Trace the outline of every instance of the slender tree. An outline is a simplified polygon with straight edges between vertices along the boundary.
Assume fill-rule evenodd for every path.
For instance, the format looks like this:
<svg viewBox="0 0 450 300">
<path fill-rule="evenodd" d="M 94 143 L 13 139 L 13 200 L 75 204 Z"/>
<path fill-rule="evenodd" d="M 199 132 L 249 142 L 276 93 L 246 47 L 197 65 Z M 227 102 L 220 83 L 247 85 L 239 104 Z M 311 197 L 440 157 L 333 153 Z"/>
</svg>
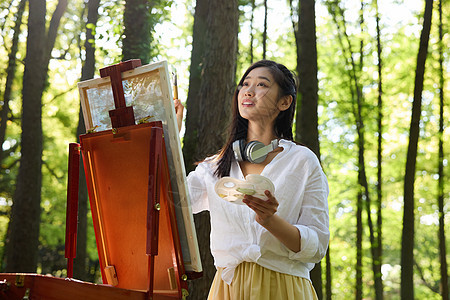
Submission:
<svg viewBox="0 0 450 300">
<path fill-rule="evenodd" d="M 20 30 L 22 23 L 22 19 L 26 4 L 28 0 L 21 0 L 18 5 L 17 11 L 15 17 L 16 17 L 11 47 L 8 57 L 8 65 L 6 71 L 7 74 L 6 79 L 5 88 L 3 94 L 3 104 L 0 111 L 0 146 L 4 143 L 6 134 L 7 122 L 9 118 L 10 110 L 9 102 L 11 99 L 13 80 L 15 78 L 17 66 L 16 58 L 18 50 Z M 3 149 L 4 148 L 0 147 L 0 163 L 3 159 Z"/>
<path fill-rule="evenodd" d="M 326 292 L 325 299 L 327 300 L 331 300 L 332 298 L 332 280 L 331 269 L 330 244 L 329 246 L 325 257 L 326 263 L 326 286 L 325 290 Z"/>
<path fill-rule="evenodd" d="M 367 214 L 367 223 L 369 230 L 370 247 L 372 256 L 372 269 L 374 276 L 374 280 L 380 280 L 378 274 L 376 261 L 378 260 L 375 243 L 374 229 L 371 212 L 371 200 L 367 178 L 365 163 L 365 127 L 362 109 L 366 105 L 362 89 L 361 80 L 356 78 L 361 76 L 364 64 L 363 62 L 364 58 L 364 40 L 361 38 L 360 45 L 360 51 L 359 56 L 360 58 L 358 71 L 360 75 L 356 75 L 356 72 L 353 72 L 354 76 L 355 86 L 357 92 L 356 103 L 357 107 L 354 111 L 356 121 L 356 125 L 358 133 L 358 182 L 361 188 L 361 199 Z M 363 36 L 365 19 L 364 21 L 364 8 L 365 4 L 363 0 L 361 1 L 360 18 L 360 24 L 361 36 Z M 350 50 L 350 41 L 348 41 L 349 48 Z"/>
<path fill-rule="evenodd" d="M 264 25 L 262 38 L 263 50 L 263 56 L 262 54 L 263 59 L 266 59 L 267 45 L 267 27 L 268 11 L 268 7 L 267 0 L 264 0 Z"/>
<path fill-rule="evenodd" d="M 362 265 L 363 267 L 362 258 L 362 237 L 363 233 L 362 216 L 362 194 L 361 190 L 358 190 L 357 199 L 357 203 L 356 218 L 357 222 L 356 235 L 356 258 L 357 260 L 355 268 L 356 270 L 356 275 L 355 298 L 357 300 L 361 300 L 363 296 L 363 274 Z"/>
<path fill-rule="evenodd" d="M 199 109 L 198 132 L 199 139 L 195 157 L 205 157 L 218 151 L 225 141 L 224 132 L 230 115 L 231 99 L 234 91 L 236 66 L 238 25 L 238 0 L 225 1 L 219 0 L 209 0 L 208 5 L 208 11 L 204 58 L 202 64 L 202 73 L 201 84 L 198 96 L 200 102 Z M 203 278 L 194 281 L 190 293 L 192 299 L 206 299 L 215 270 L 210 254 L 209 241 L 210 226 L 209 215 L 205 212 L 196 216 L 195 221 L 204 271 Z"/>
<path fill-rule="evenodd" d="M 449 300 L 448 267 L 446 256 L 446 238 L 445 234 L 444 191 L 444 153 L 443 144 L 444 122 L 444 88 L 445 84 L 444 75 L 443 35 L 442 8 L 442 0 L 440 0 L 438 5 L 439 21 L 439 39 L 438 43 L 439 61 L 439 132 L 438 136 L 439 140 L 438 167 L 438 194 L 439 222 L 439 232 L 438 232 L 440 264 L 440 292 L 443 300 Z"/>
<path fill-rule="evenodd" d="M 251 9 L 250 28 L 250 51 L 249 49 L 250 55 L 250 63 L 252 64 L 254 60 L 254 51 L 253 47 L 254 39 L 254 32 L 253 34 L 254 28 L 254 11 L 256 7 L 255 2 L 255 0 L 251 0 Z"/>
<path fill-rule="evenodd" d="M 60 0 L 50 21 L 48 30 L 46 30 L 46 0 L 34 0 L 29 3 L 28 31 L 26 56 L 22 90 L 23 102 L 21 145 L 21 159 L 14 197 L 10 225 L 10 234 L 7 243 L 7 255 L 6 272 L 36 272 L 39 239 L 40 207 L 41 193 L 42 139 L 43 141 L 41 110 L 42 104 L 41 99 L 46 85 L 48 66 L 51 51 L 55 41 L 60 20 L 67 6 L 67 0 Z"/>
<path fill-rule="evenodd" d="M 423 23 L 420 39 L 415 75 L 414 90 L 409 138 L 406 162 L 404 184 L 404 202 L 401 257 L 401 299 L 404 300 L 414 299 L 413 266 L 414 257 L 413 253 L 414 247 L 414 187 L 418 142 L 419 138 L 420 120 L 422 99 L 423 83 L 425 68 L 425 64 L 428 51 L 429 38 L 431 26 L 433 4 L 433 0 L 425 0 L 425 5 Z"/>
<path fill-rule="evenodd" d="M 383 67 L 380 22 L 378 7 L 378 1 L 376 0 L 374 3 L 376 11 L 377 52 L 378 62 L 377 66 L 378 70 L 378 95 L 377 108 L 378 112 L 377 121 L 378 130 L 377 147 L 377 182 L 376 186 L 377 196 L 377 210 L 376 233 L 376 239 L 374 247 L 375 253 L 375 257 L 373 258 L 374 264 L 374 282 L 376 299 L 379 300 L 383 299 L 383 290 L 384 290 L 381 271 L 382 259 L 382 191 L 382 168 L 383 136 L 383 79 Z"/>
<path fill-rule="evenodd" d="M 10 102 L 12 95 L 13 80 L 16 74 L 17 65 L 16 58 L 18 50 L 20 30 L 23 15 L 26 6 L 27 0 L 21 0 L 18 5 L 15 22 L 11 48 L 8 57 L 8 65 L 6 71 L 6 79 L 5 88 L 3 94 L 3 104 L 0 111 L 0 145 L 3 145 L 6 137 L 7 122 L 10 118 Z M 0 172 L 4 172 L 5 166 L 4 168 L 3 160 L 6 154 L 2 147 L 0 147 Z M 3 270 L 3 265 L 5 261 L 5 251 L 2 251 L 2 254 L 0 258 L 0 271 Z M 5 240 L 8 240 L 9 230 L 9 224 L 5 234 Z M 9 210 L 6 214 L 10 214 Z M 14 149 L 9 149 L 10 151 Z"/>
<path fill-rule="evenodd" d="M 297 12 L 295 13 L 292 1 L 290 1 L 291 15 L 296 42 L 297 58 L 297 72 L 299 80 L 298 101 L 296 119 L 296 133 L 295 140 L 305 144 L 320 158 L 320 153 L 318 127 L 318 83 L 317 74 L 318 70 L 317 61 L 316 31 L 315 16 L 315 0 L 299 0 L 297 6 Z M 322 272 L 321 263 L 317 263 L 311 273 L 311 278 L 319 299 L 323 298 Z M 299 18 L 294 18 L 295 14 Z"/>
<path fill-rule="evenodd" d="M 363 298 L 363 273 L 362 269 L 363 265 L 362 259 L 363 255 L 362 243 L 363 239 L 363 224 L 362 213 L 365 205 L 368 218 L 367 218 L 370 236 L 371 248 L 373 262 L 375 257 L 374 250 L 374 232 L 371 218 L 370 199 L 369 191 L 366 173 L 365 161 L 364 157 L 365 153 L 365 130 L 362 110 L 364 105 L 364 99 L 362 91 L 360 74 L 361 74 L 363 63 L 363 51 L 364 45 L 363 40 L 360 41 L 359 66 L 355 61 L 350 38 L 347 33 L 344 12 L 337 2 L 327 2 L 329 10 L 334 19 L 334 21 L 338 28 L 338 36 L 346 62 L 350 64 L 347 73 L 350 91 L 353 101 L 352 109 L 355 120 L 357 133 L 358 157 L 358 185 L 356 209 L 356 218 L 357 222 L 356 233 L 356 288 L 355 299 L 359 300 Z M 364 17 L 363 19 L 364 2 L 361 2 L 360 19 L 360 25 L 361 31 L 363 31 Z"/>
<path fill-rule="evenodd" d="M 208 0 L 196 0 L 193 29 L 193 37 L 191 57 L 189 84 L 189 88 L 186 105 L 186 112 L 185 133 L 183 141 L 183 154 L 187 172 L 191 171 L 195 167 L 194 163 L 202 158 L 196 155 L 198 154 L 197 147 L 199 138 L 198 134 L 199 126 L 199 119 L 200 101 L 199 94 L 202 78 L 202 65 L 206 49 L 206 39 L 208 8 Z"/>
<path fill-rule="evenodd" d="M 85 281 L 89 280 L 87 265 L 87 227 L 88 205 L 88 197 L 85 174 L 83 170 L 83 164 L 80 160 L 79 196 L 78 209 L 78 222 L 77 245 L 77 255 L 74 261 L 74 277 Z M 85 58 L 81 72 L 81 81 L 87 80 L 93 78 L 95 73 L 95 29 L 98 18 L 98 9 L 100 4 L 100 0 L 90 0 L 86 3 L 87 9 L 87 18 L 85 27 L 86 37 L 84 44 Z M 79 141 L 79 136 L 85 132 L 85 125 L 80 102 L 79 120 L 76 133 L 77 140 Z"/>
<path fill-rule="evenodd" d="M 338 30 L 338 40 L 343 53 L 343 57 L 346 65 L 350 60 L 351 64 L 346 73 L 351 99 L 357 99 L 352 103 L 360 103 L 359 95 L 360 97 L 358 78 L 356 75 L 356 66 L 353 57 L 351 46 L 346 29 L 346 23 L 344 18 L 344 14 L 338 3 L 334 1 L 327 1 L 326 3 L 329 12 Z M 356 212 L 356 263 L 355 268 L 356 272 L 355 293 L 355 299 L 359 300 L 362 299 L 363 292 L 362 275 L 362 234 L 363 230 L 362 221 L 362 199 L 363 193 L 360 185 L 357 191 Z M 353 113 L 357 126 L 357 134 L 361 133 L 360 129 L 361 129 L 359 121 L 357 107 L 362 107 L 354 104 L 352 105 Z M 359 147 L 358 166 L 361 166 L 361 147 Z M 363 178 L 361 172 L 358 172 L 358 183 L 361 183 Z M 344 46 L 344 40 L 348 43 Z M 360 137 L 358 140 L 361 141 Z"/>
</svg>

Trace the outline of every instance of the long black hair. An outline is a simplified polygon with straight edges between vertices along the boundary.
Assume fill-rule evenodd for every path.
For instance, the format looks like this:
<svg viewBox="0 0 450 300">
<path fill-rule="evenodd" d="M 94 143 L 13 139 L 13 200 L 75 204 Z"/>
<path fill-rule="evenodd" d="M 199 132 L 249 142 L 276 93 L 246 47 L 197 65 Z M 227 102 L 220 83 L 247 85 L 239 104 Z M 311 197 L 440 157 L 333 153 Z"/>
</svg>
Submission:
<svg viewBox="0 0 450 300">
<path fill-rule="evenodd" d="M 248 125 L 248 120 L 243 118 L 239 113 L 238 104 L 238 97 L 239 91 L 242 86 L 245 79 L 250 72 L 254 69 L 261 67 L 267 68 L 280 88 L 280 92 L 279 99 L 284 96 L 292 96 L 293 100 L 289 108 L 279 113 L 274 123 L 274 132 L 277 138 L 289 140 L 293 140 L 292 127 L 295 111 L 297 92 L 297 86 L 294 74 L 283 65 L 269 60 L 261 60 L 251 65 L 246 71 L 240 80 L 238 85 L 234 93 L 232 104 L 232 119 L 230 124 L 229 135 L 228 139 L 226 143 L 219 153 L 217 167 L 214 174 L 219 177 L 229 176 L 232 163 L 234 159 L 234 153 L 232 147 L 234 141 L 242 139 L 247 139 Z"/>
</svg>

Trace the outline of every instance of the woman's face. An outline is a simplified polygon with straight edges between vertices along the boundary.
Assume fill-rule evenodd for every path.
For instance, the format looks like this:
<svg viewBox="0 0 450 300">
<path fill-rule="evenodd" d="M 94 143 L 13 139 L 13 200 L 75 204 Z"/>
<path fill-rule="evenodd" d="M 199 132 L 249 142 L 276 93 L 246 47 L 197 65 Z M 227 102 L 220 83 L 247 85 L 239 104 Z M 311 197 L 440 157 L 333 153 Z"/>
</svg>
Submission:
<svg viewBox="0 0 450 300">
<path fill-rule="evenodd" d="M 262 121 L 265 123 L 272 123 L 282 109 L 279 104 L 279 100 L 280 90 L 279 85 L 275 82 L 274 78 L 268 68 L 264 67 L 258 67 L 249 72 L 249 73 L 243 82 L 242 87 L 239 91 L 238 96 L 238 106 L 240 115 L 244 118 L 250 121 Z"/>
</svg>

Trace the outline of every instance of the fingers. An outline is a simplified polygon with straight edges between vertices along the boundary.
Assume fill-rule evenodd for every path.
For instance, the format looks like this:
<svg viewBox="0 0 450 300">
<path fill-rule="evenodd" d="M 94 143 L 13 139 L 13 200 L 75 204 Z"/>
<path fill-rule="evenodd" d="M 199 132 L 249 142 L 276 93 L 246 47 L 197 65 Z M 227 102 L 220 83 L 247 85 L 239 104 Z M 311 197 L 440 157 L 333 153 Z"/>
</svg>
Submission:
<svg viewBox="0 0 450 300">
<path fill-rule="evenodd" d="M 179 114 L 177 113 L 182 113 L 184 109 L 184 107 L 180 99 L 174 99 L 173 102 L 174 100 L 174 105 L 176 113 Z"/>
<path fill-rule="evenodd" d="M 267 200 L 263 200 L 257 197 L 256 197 L 249 195 L 245 195 L 244 199 L 245 204 L 246 203 L 253 203 L 259 206 L 268 207 L 275 207 L 275 210 L 278 206 L 278 203 L 276 199 L 270 192 L 271 191 L 266 190 L 265 193 L 268 199 Z M 247 202 L 245 200 L 249 200 Z"/>
<path fill-rule="evenodd" d="M 277 211 L 278 205 L 279 205 L 275 197 L 269 191 L 265 191 L 265 193 L 268 198 L 267 200 L 263 200 L 259 198 L 253 196 L 247 195 L 244 197 L 243 202 L 250 208 L 255 211 L 256 215 L 256 220 L 261 224 L 266 223 L 267 219 L 274 215 Z"/>
<path fill-rule="evenodd" d="M 183 118 L 183 115 L 184 107 L 179 99 L 174 99 L 174 105 L 176 114 L 178 129 L 180 133 L 181 130 Z"/>
</svg>

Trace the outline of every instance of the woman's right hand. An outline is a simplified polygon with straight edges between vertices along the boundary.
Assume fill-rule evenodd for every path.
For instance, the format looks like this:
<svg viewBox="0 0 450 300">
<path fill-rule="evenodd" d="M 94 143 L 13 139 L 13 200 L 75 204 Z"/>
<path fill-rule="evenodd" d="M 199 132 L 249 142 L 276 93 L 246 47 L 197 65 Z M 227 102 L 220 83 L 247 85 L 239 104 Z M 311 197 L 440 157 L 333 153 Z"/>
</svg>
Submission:
<svg viewBox="0 0 450 300">
<path fill-rule="evenodd" d="M 174 102 L 174 104 L 176 115 L 178 127 L 179 133 L 181 130 L 183 118 L 183 115 L 184 107 L 179 99 L 175 99 Z"/>
</svg>

